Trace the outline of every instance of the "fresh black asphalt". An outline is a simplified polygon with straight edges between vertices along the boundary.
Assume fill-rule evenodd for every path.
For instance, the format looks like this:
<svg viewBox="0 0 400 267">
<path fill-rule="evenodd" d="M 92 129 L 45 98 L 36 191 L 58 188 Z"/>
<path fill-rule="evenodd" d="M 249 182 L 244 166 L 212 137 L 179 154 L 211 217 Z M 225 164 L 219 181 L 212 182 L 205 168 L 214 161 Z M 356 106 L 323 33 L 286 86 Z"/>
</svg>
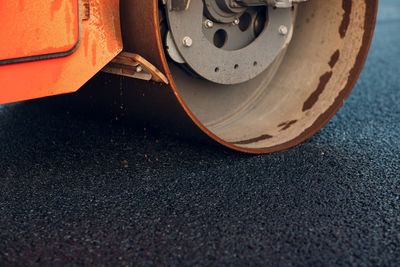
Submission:
<svg viewBox="0 0 400 267">
<path fill-rule="evenodd" d="M 400 265 L 400 9 L 400 0 L 382 0 L 376 33 L 366 66 L 348 101 L 327 126 L 308 141 L 292 149 L 267 155 L 252 156 L 180 139 L 151 128 L 145 129 L 101 119 L 94 115 L 80 114 L 71 107 L 53 107 L 54 98 L 0 106 L 0 266 L 55 265 L 271 265 Z"/>
</svg>

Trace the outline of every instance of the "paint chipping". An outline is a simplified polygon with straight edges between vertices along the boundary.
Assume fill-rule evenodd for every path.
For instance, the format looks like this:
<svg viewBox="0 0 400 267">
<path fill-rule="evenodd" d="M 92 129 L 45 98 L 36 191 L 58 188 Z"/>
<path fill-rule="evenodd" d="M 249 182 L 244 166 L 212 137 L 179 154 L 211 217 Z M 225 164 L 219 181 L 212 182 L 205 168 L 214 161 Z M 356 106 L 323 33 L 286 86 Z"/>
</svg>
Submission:
<svg viewBox="0 0 400 267">
<path fill-rule="evenodd" d="M 343 0 L 342 6 L 345 13 L 344 13 L 342 22 L 339 28 L 339 33 L 342 39 L 346 36 L 346 33 L 348 29 L 350 23 L 350 19 L 352 8 L 352 1 Z"/>
<path fill-rule="evenodd" d="M 335 66 L 339 59 L 340 55 L 340 51 L 338 49 L 332 56 L 330 61 L 329 64 L 332 69 Z"/>
<path fill-rule="evenodd" d="M 254 143 L 265 140 L 272 138 L 273 138 L 273 136 L 266 134 L 264 135 L 263 135 L 259 137 L 246 140 L 235 142 L 234 142 L 230 144 L 239 145 L 246 145 Z"/>
<path fill-rule="evenodd" d="M 279 131 L 284 131 L 288 129 L 293 125 L 296 123 L 297 123 L 298 120 L 293 120 L 286 122 L 282 123 L 279 125 L 278 126 L 280 129 L 281 127 L 283 128 Z"/>
<path fill-rule="evenodd" d="M 378 1 L 373 1 L 365 0 L 366 4 L 365 20 L 364 25 L 364 32 L 362 45 L 357 56 L 356 62 L 355 64 L 350 72 L 347 83 L 343 89 L 339 94 L 332 105 L 322 114 L 321 114 L 311 126 L 303 131 L 299 136 L 285 143 L 269 147 L 262 148 L 262 152 L 271 152 L 288 148 L 298 144 L 308 138 L 328 122 L 331 117 L 335 114 L 348 96 L 356 81 L 361 71 L 364 64 L 370 47 L 375 25 L 377 8 L 378 8 Z"/>
<path fill-rule="evenodd" d="M 318 86 L 317 88 L 304 103 L 302 111 L 306 111 L 312 108 L 318 100 L 320 95 L 322 94 L 326 86 L 333 74 L 333 73 L 331 70 L 320 77 L 320 81 Z"/>
</svg>

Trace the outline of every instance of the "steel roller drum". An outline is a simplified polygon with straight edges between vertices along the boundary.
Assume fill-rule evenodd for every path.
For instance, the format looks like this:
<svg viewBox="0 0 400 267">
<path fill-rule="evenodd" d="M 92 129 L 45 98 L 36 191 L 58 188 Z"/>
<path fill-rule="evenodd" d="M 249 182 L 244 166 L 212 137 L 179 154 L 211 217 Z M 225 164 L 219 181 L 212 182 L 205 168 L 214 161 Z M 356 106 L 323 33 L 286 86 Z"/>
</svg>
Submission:
<svg viewBox="0 0 400 267">
<path fill-rule="evenodd" d="M 121 20 L 124 49 L 142 55 L 168 77 L 169 85 L 124 78 L 120 89 L 124 91 L 123 101 L 128 111 L 135 112 L 140 117 L 162 121 L 174 128 L 184 128 L 201 136 L 207 135 L 220 144 L 235 150 L 251 153 L 267 153 L 289 148 L 298 144 L 310 137 L 325 125 L 340 108 L 355 84 L 366 59 L 373 35 L 378 4 L 376 0 L 313 0 L 297 5 L 291 40 L 268 67 L 263 72 L 247 81 L 233 84 L 219 84 L 189 73 L 170 58 L 166 52 L 164 36 L 160 27 L 160 3 L 156 0 L 143 0 L 139 1 L 121 1 Z"/>
</svg>

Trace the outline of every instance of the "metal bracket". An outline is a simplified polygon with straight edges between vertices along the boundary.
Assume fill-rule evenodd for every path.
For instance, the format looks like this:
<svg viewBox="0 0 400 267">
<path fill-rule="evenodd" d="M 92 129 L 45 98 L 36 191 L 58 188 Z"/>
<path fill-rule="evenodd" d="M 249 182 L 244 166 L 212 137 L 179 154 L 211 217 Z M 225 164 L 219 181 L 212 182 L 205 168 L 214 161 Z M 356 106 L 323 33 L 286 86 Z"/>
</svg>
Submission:
<svg viewBox="0 0 400 267">
<path fill-rule="evenodd" d="M 122 52 L 101 70 L 104 72 L 124 76 L 148 81 L 151 80 L 163 83 L 168 84 L 169 82 L 166 76 L 153 65 L 141 56 L 137 54 L 126 52 Z"/>
<path fill-rule="evenodd" d="M 180 11 L 186 10 L 188 9 L 190 4 L 190 0 L 171 0 L 171 10 Z"/>
<path fill-rule="evenodd" d="M 260 6 L 267 5 L 272 6 L 278 8 L 290 8 L 295 4 L 308 1 L 309 0 L 231 0 L 231 5 L 235 7 L 236 7 L 237 3 L 243 6 Z"/>
</svg>

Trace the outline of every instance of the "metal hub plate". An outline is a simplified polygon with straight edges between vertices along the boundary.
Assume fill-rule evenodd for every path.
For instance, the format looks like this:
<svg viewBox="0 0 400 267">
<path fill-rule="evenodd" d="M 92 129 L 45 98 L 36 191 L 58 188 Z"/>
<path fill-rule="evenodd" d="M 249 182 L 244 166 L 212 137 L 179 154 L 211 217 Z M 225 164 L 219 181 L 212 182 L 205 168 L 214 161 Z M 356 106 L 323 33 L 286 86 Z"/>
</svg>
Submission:
<svg viewBox="0 0 400 267">
<path fill-rule="evenodd" d="M 293 30 L 293 22 L 294 12 L 290 9 L 277 9 L 269 8 L 267 15 L 268 19 L 264 28 L 260 34 L 253 40 L 247 33 L 243 33 L 243 39 L 240 35 L 230 28 L 239 26 L 232 24 L 215 23 L 213 29 L 205 29 L 204 23 L 207 18 L 204 15 L 204 5 L 203 1 L 192 1 L 187 10 L 177 11 L 166 8 L 167 18 L 171 37 L 169 40 L 170 44 L 172 39 L 175 45 L 174 49 L 176 59 L 178 52 L 181 59 L 195 72 L 200 76 L 210 81 L 221 84 L 236 84 L 245 82 L 257 76 L 269 67 L 269 66 L 290 41 Z M 217 47 L 210 36 L 213 36 L 217 30 L 223 30 L 226 34 L 227 46 Z M 279 30 L 283 27 L 287 30 L 286 34 L 282 34 Z M 185 42 L 189 36 L 190 42 Z"/>
</svg>

